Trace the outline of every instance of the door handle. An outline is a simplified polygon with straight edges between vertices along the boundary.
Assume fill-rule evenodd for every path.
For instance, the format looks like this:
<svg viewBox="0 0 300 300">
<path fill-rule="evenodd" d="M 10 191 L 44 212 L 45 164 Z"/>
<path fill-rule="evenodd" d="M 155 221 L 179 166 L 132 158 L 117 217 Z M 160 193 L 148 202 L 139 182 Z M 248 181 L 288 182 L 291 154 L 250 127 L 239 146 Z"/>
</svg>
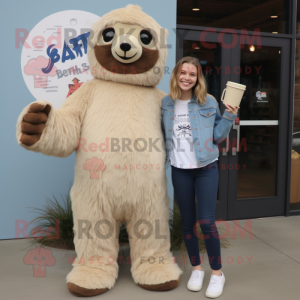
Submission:
<svg viewBox="0 0 300 300">
<path fill-rule="evenodd" d="M 235 156 L 236 156 L 236 153 L 239 152 L 239 148 L 240 136 L 240 129 L 239 118 L 237 117 L 234 122 L 233 127 L 233 129 L 237 130 L 237 145 L 236 147 L 232 147 L 232 155 Z"/>
</svg>

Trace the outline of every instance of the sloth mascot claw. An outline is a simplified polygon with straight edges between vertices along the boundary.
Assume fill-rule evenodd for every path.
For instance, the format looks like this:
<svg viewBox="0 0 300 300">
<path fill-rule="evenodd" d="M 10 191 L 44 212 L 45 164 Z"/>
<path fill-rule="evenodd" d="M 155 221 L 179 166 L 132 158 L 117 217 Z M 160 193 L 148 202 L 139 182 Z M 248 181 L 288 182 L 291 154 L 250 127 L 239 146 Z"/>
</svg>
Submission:
<svg viewBox="0 0 300 300">
<path fill-rule="evenodd" d="M 54 109 L 51 103 L 44 101 L 35 101 L 24 108 L 17 121 L 17 139 L 19 144 L 28 150 L 59 157 L 66 157 L 76 150 L 75 174 L 74 183 L 70 191 L 74 222 L 74 243 L 77 256 L 66 279 L 69 291 L 76 296 L 94 296 L 105 292 L 114 287 L 118 274 L 119 233 L 121 224 L 125 222 L 130 244 L 130 253 L 131 271 L 134 282 L 144 289 L 155 291 L 166 291 L 176 288 L 179 284 L 182 272 L 170 251 L 169 210 L 169 199 L 167 191 L 167 180 L 165 172 L 165 146 L 161 126 L 161 103 L 166 94 L 155 87 L 163 77 L 167 53 L 167 30 L 162 28 L 154 19 L 142 11 L 139 5 L 127 5 L 126 7 L 109 12 L 93 25 L 90 37 L 87 55 L 93 79 L 82 84 L 80 88 L 65 100 L 59 109 Z"/>
</svg>

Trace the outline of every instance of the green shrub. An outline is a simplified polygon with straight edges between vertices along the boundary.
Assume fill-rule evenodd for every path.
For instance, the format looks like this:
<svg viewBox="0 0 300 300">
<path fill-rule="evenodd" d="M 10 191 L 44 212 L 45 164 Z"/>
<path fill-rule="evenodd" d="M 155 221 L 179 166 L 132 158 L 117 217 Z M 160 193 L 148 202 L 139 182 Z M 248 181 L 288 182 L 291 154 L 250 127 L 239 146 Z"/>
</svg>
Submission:
<svg viewBox="0 0 300 300">
<path fill-rule="evenodd" d="M 70 193 L 68 193 L 63 199 L 62 205 L 58 202 L 55 196 L 53 196 L 54 201 L 47 197 L 46 198 L 46 204 L 44 209 L 33 208 L 34 210 L 39 216 L 37 217 L 28 224 L 34 223 L 35 227 L 41 227 L 45 233 L 48 228 L 55 228 L 58 224 L 59 228 L 59 238 L 56 236 L 54 231 L 49 232 L 47 235 L 40 236 L 36 233 L 39 233 L 33 229 L 30 233 L 32 237 L 32 242 L 37 243 L 43 246 L 48 246 L 57 248 L 73 250 L 75 249 L 73 241 L 74 237 L 73 228 L 73 221 L 72 206 L 71 202 Z"/>
</svg>

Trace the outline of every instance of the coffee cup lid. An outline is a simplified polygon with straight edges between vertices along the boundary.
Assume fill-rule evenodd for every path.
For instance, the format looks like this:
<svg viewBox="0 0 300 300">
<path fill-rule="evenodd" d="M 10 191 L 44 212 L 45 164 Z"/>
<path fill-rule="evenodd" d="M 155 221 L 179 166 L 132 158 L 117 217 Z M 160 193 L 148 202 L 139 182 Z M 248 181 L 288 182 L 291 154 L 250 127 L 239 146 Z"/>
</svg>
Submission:
<svg viewBox="0 0 300 300">
<path fill-rule="evenodd" d="M 246 89 L 246 85 L 244 85 L 234 82 L 228 81 L 226 85 L 236 88 L 244 90 Z"/>
</svg>

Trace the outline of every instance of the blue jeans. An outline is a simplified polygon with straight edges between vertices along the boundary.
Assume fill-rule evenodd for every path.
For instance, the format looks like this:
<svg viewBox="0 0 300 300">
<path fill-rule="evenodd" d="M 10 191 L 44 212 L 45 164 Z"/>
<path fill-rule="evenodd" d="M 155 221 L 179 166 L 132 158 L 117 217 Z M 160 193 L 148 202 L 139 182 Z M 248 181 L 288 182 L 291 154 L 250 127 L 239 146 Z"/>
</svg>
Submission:
<svg viewBox="0 0 300 300">
<path fill-rule="evenodd" d="M 172 181 L 176 198 L 180 212 L 182 224 L 182 231 L 185 244 L 189 257 L 192 266 L 196 266 L 200 264 L 200 258 L 197 233 L 198 234 L 197 226 L 199 223 L 203 236 L 204 240 L 211 269 L 216 270 L 221 269 L 221 251 L 219 234 L 218 233 L 215 222 L 215 216 L 216 200 L 218 188 L 219 175 L 218 166 L 218 160 L 202 168 L 190 169 L 183 169 L 172 166 Z M 197 204 L 197 208 L 196 210 L 195 196 L 196 192 Z M 196 211 L 198 216 L 197 218 L 198 224 L 196 224 Z"/>
</svg>

